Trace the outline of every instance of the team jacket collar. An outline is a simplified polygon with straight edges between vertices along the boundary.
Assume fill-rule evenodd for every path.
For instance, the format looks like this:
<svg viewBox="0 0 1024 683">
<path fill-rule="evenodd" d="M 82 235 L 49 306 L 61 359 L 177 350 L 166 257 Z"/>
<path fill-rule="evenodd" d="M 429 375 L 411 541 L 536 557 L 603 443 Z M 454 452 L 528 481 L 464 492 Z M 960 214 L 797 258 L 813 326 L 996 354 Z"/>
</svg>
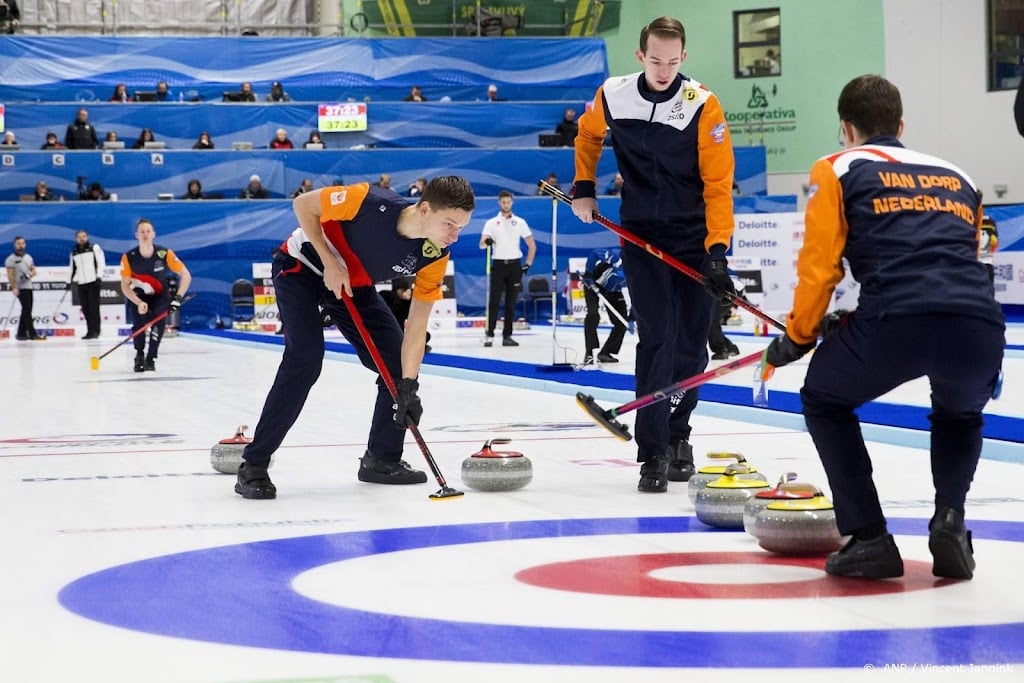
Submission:
<svg viewBox="0 0 1024 683">
<path fill-rule="evenodd" d="M 870 138 L 861 144 L 866 145 L 873 145 L 897 147 L 903 148 L 905 146 L 895 136 L 883 135 Z"/>
<path fill-rule="evenodd" d="M 683 74 L 677 74 L 675 79 L 671 85 L 665 91 L 659 92 L 654 92 L 649 89 L 643 71 L 638 76 L 638 90 L 642 98 L 655 104 L 664 103 L 674 98 L 681 88 L 684 78 Z"/>
</svg>

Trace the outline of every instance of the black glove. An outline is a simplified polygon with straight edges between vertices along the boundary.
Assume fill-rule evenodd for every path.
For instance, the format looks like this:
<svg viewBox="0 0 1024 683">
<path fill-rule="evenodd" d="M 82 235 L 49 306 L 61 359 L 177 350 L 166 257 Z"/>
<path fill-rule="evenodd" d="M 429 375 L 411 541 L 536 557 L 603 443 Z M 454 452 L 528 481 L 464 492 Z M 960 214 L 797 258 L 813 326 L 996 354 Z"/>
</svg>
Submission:
<svg viewBox="0 0 1024 683">
<path fill-rule="evenodd" d="M 735 294 L 735 288 L 731 277 L 728 272 L 727 261 L 723 252 L 711 254 L 705 273 L 705 281 L 704 285 L 708 292 L 716 299 L 727 299 Z"/>
<path fill-rule="evenodd" d="M 525 276 L 528 272 L 530 268 L 530 264 L 523 264 L 522 267 L 522 275 Z"/>
<path fill-rule="evenodd" d="M 493 246 L 494 244 L 494 240 L 490 237 L 489 236 L 484 238 L 484 242 L 486 246 Z"/>
<path fill-rule="evenodd" d="M 775 338 L 766 349 L 764 358 L 767 365 L 775 367 L 781 367 L 800 359 L 807 353 L 814 349 L 816 342 L 814 341 L 804 344 L 798 344 L 790 339 L 787 335 L 783 334 Z"/>
<path fill-rule="evenodd" d="M 402 378 L 397 385 L 397 398 L 394 417 L 395 427 L 405 430 L 409 421 L 418 426 L 423 410 L 421 401 L 417 394 L 419 386 L 418 381 L 414 379 Z"/>
<path fill-rule="evenodd" d="M 852 311 L 840 309 L 824 315 L 820 323 L 819 336 L 824 339 L 830 336 L 846 325 L 849 317 Z"/>
<path fill-rule="evenodd" d="M 182 296 L 176 295 L 171 298 L 170 302 L 169 307 L 171 311 L 176 311 L 180 309 L 182 302 Z"/>
</svg>

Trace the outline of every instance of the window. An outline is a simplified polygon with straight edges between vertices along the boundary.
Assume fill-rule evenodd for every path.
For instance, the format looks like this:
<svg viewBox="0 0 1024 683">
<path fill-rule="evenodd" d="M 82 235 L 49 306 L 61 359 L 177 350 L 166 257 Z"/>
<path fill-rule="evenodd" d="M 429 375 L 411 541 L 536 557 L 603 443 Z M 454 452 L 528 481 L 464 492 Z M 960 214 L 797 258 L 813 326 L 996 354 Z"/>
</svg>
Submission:
<svg viewBox="0 0 1024 683">
<path fill-rule="evenodd" d="M 734 12 L 734 64 L 736 78 L 764 77 L 781 75 L 781 42 L 780 38 L 781 16 L 779 8 L 771 8 L 750 11 Z"/>
<path fill-rule="evenodd" d="M 1022 74 L 1022 64 L 1024 64 L 1024 3 L 1019 0 L 988 0 L 988 18 L 989 90 L 1005 90 L 1017 88 Z"/>
</svg>

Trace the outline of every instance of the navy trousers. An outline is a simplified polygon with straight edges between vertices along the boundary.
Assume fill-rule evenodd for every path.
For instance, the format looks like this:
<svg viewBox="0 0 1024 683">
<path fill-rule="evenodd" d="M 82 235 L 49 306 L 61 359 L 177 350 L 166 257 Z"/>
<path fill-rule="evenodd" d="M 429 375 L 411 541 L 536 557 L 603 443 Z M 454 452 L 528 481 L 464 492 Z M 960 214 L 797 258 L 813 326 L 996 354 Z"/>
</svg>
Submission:
<svg viewBox="0 0 1024 683">
<path fill-rule="evenodd" d="M 703 372 L 708 362 L 707 337 L 715 302 L 700 284 L 640 248 L 628 243 L 621 252 L 635 317 L 638 337 L 635 371 L 636 395 L 641 397 Z M 670 444 L 690 438 L 690 416 L 697 403 L 699 391 L 694 389 L 670 401 L 662 401 L 648 405 L 637 412 L 634 429 L 639 463 L 664 453 Z M 704 269 L 704 256 L 689 261 L 678 257 L 697 271 Z"/>
<path fill-rule="evenodd" d="M 326 288 L 322 278 L 289 256 L 283 254 L 275 257 L 272 271 L 276 297 L 285 334 L 285 350 L 273 384 L 268 394 L 251 443 L 245 449 L 243 458 L 252 464 L 266 467 L 301 412 L 310 390 L 320 376 L 324 354 L 324 340 L 321 306 L 328 311 L 342 333 L 355 349 L 362 364 L 377 374 L 377 367 L 345 305 Z M 401 349 L 403 333 L 390 309 L 373 287 L 354 288 L 353 300 L 368 332 L 394 381 L 401 380 Z M 402 456 L 405 431 L 393 425 L 394 400 L 378 373 L 376 400 L 368 440 L 368 450 L 380 460 L 397 462 Z M 342 391 L 337 406 L 338 418 L 344 420 L 346 404 Z"/>
<path fill-rule="evenodd" d="M 863 528 L 884 525 L 884 517 L 872 476 L 872 463 L 864 442 L 855 408 L 911 380 L 927 376 L 931 386 L 931 468 L 937 510 L 950 506 L 961 512 L 982 450 L 982 410 L 992 395 L 1005 347 L 1004 328 L 992 321 L 947 314 L 931 314 L 866 318 L 853 314 L 842 328 L 822 342 L 812 357 L 801 394 L 805 420 L 824 467 L 832 492 L 839 532 L 845 536 Z"/>
</svg>

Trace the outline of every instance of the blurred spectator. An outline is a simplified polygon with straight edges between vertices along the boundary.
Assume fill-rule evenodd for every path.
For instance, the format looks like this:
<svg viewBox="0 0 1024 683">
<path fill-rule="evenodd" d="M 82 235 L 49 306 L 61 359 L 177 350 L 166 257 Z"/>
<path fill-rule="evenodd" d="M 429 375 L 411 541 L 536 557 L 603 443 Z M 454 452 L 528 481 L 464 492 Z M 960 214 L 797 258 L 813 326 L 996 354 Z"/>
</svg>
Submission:
<svg viewBox="0 0 1024 683">
<path fill-rule="evenodd" d="M 496 102 L 505 101 L 505 99 L 498 96 L 498 87 L 494 84 L 489 84 L 487 91 L 487 101 L 492 102 Z"/>
<path fill-rule="evenodd" d="M 118 135 L 116 131 L 110 130 L 105 135 L 104 142 L 115 142 L 119 141 Z"/>
<path fill-rule="evenodd" d="M 117 84 L 109 101 L 114 102 L 131 102 L 132 100 L 124 83 Z"/>
<path fill-rule="evenodd" d="M 239 93 L 241 97 L 239 101 L 248 102 L 256 102 L 257 100 L 255 93 L 253 91 L 251 82 L 246 81 L 241 83 Z"/>
<path fill-rule="evenodd" d="M 1014 115 L 1017 128 L 1021 136 L 1024 136 L 1024 77 L 1022 77 L 1019 84 L 1014 104 Z"/>
<path fill-rule="evenodd" d="M 132 149 L 145 149 L 145 142 L 155 142 L 155 138 L 151 129 L 147 128 L 143 128 L 140 133 L 137 139 L 132 145 Z"/>
<path fill-rule="evenodd" d="M 13 131 L 7 131 L 4 133 L 4 137 L 0 145 L 7 146 L 15 146 L 19 144 Z"/>
<path fill-rule="evenodd" d="M 196 150 L 211 149 L 215 148 L 209 133 L 203 130 L 200 134 L 192 149 Z"/>
<path fill-rule="evenodd" d="M 75 121 L 68 125 L 64 143 L 66 148 L 71 149 L 95 149 L 99 147 L 99 144 L 94 127 L 88 121 L 88 111 L 84 108 L 80 108 L 77 113 Z"/>
<path fill-rule="evenodd" d="M 186 193 L 181 196 L 181 199 L 186 200 L 200 200 L 205 198 L 200 181 L 197 179 L 189 179 Z"/>
<path fill-rule="evenodd" d="M 308 140 L 303 144 L 303 148 L 307 148 L 311 145 L 315 144 L 319 144 L 326 146 L 323 141 L 317 129 L 310 132 Z"/>
<path fill-rule="evenodd" d="M 375 183 L 376 186 L 385 189 L 391 189 L 391 176 L 386 173 L 380 175 L 380 177 L 377 183 Z"/>
<path fill-rule="evenodd" d="M 427 100 L 422 94 L 421 89 L 419 85 L 413 85 L 409 94 L 405 97 L 403 101 L 410 102 L 426 102 Z"/>
<path fill-rule="evenodd" d="M 282 128 L 276 129 L 275 137 L 270 141 L 269 146 L 270 149 L 293 149 L 294 145 L 288 137 L 287 131 Z"/>
<path fill-rule="evenodd" d="M 240 193 L 239 198 L 246 199 L 269 199 L 269 192 L 262 186 L 260 176 L 253 173 L 250 177 L 248 184 Z"/>
<path fill-rule="evenodd" d="M 101 183 L 97 182 L 92 182 L 84 191 L 80 191 L 79 200 L 90 201 L 110 200 L 110 194 L 106 192 Z"/>
<path fill-rule="evenodd" d="M 6 0 L 7 12 L 6 18 L 0 17 L 0 26 L 3 26 L 3 22 L 6 21 L 6 32 L 13 35 L 20 24 L 20 10 L 16 1 L 17 0 Z"/>
<path fill-rule="evenodd" d="M 562 189 L 560 184 L 556 173 L 552 172 L 547 177 L 545 180 L 546 183 L 557 188 Z M 537 193 L 538 195 L 542 195 L 546 194 L 538 188 Z"/>
<path fill-rule="evenodd" d="M 564 113 L 563 120 L 556 125 L 555 134 L 560 136 L 562 140 L 561 146 L 575 147 L 575 139 L 578 133 L 578 124 L 576 121 L 576 111 L 571 108 L 567 108 Z"/>
<path fill-rule="evenodd" d="M 606 190 L 605 195 L 616 196 L 621 194 L 623 182 L 622 174 L 617 172 Z"/>
<path fill-rule="evenodd" d="M 64 145 L 58 140 L 56 133 L 52 132 L 48 132 L 46 136 L 46 141 L 40 148 L 44 150 L 49 149 L 65 149 Z"/>
<path fill-rule="evenodd" d="M 313 190 L 314 188 L 312 181 L 308 178 L 306 178 L 301 181 L 300 186 L 293 191 L 289 196 L 290 198 L 294 198 L 300 195 Z"/>
<path fill-rule="evenodd" d="M 157 101 L 162 102 L 172 101 L 173 97 L 169 89 L 169 87 L 166 81 L 159 81 L 156 86 L 155 95 Z"/>
<path fill-rule="evenodd" d="M 35 201 L 56 201 L 57 198 L 48 187 L 45 181 L 41 180 L 36 183 L 34 194 Z"/>
<path fill-rule="evenodd" d="M 265 99 L 268 102 L 289 102 L 291 99 L 287 92 L 283 90 L 282 82 L 276 81 L 273 82 L 269 93 Z"/>
<path fill-rule="evenodd" d="M 420 196 L 426 187 L 427 181 L 423 176 L 415 180 L 409 187 L 407 194 L 408 197 L 416 197 Z"/>
</svg>

